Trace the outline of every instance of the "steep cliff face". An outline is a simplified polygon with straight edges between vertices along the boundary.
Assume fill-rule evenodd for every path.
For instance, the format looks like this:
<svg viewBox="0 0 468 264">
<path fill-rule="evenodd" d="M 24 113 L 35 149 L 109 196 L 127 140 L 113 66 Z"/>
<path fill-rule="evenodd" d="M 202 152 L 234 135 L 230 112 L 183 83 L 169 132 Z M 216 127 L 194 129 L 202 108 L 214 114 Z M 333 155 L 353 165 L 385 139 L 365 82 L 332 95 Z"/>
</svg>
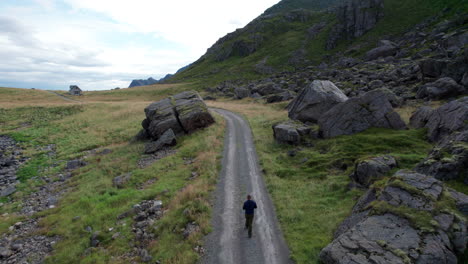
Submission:
<svg viewBox="0 0 468 264">
<path fill-rule="evenodd" d="M 374 27 L 377 23 L 384 15 L 384 0 L 350 0 L 339 6 L 335 10 L 335 11 L 338 22 L 333 28 L 328 38 L 326 46 L 328 50 L 336 47 L 338 41 L 345 39 L 352 39 L 363 35 Z"/>
</svg>

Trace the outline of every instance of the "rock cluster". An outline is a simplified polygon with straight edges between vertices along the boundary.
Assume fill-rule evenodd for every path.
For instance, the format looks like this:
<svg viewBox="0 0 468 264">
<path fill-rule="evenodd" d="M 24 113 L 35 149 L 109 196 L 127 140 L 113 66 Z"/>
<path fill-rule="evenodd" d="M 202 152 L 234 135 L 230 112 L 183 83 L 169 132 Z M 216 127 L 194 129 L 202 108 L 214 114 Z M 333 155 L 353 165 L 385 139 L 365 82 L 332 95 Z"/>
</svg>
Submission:
<svg viewBox="0 0 468 264">
<path fill-rule="evenodd" d="M 24 263 L 42 263 L 42 261 L 53 249 L 54 244 L 58 241 L 58 237 L 54 237 L 37 234 L 38 226 L 38 219 L 30 219 L 23 222 L 18 222 L 9 228 L 10 233 L 3 235 L 0 239 L 0 262 L 5 264 Z"/>
<path fill-rule="evenodd" d="M 142 123 L 144 134 L 148 135 L 151 139 L 155 141 L 147 145 L 145 149 L 145 153 L 153 153 L 167 146 L 175 145 L 175 136 L 186 133 L 190 133 L 196 130 L 207 126 L 214 123 L 214 119 L 209 112 L 207 107 L 197 92 L 184 92 L 151 104 L 145 108 L 146 119 Z"/>
<path fill-rule="evenodd" d="M 424 127 L 428 129 L 428 139 L 437 143 L 426 159 L 417 165 L 416 170 L 422 173 L 433 176 L 441 180 L 445 180 L 462 179 L 468 185 L 468 149 L 467 145 L 468 141 L 468 97 L 464 97 L 459 99 L 445 104 L 437 109 L 433 110 L 427 107 L 422 107 L 415 112 L 411 119 L 412 125 L 418 128 Z"/>
<path fill-rule="evenodd" d="M 15 187 L 18 182 L 16 175 L 16 171 L 18 170 L 19 166 L 27 160 L 26 158 L 22 157 L 21 149 L 12 138 L 8 137 L 9 136 L 0 135 L 0 197 L 4 197 L 8 196 L 12 194 L 16 191 L 16 187 Z"/>
<path fill-rule="evenodd" d="M 320 257 L 322 263 L 457 263 L 457 255 L 461 255 L 465 251 L 468 240 L 467 223 L 458 215 L 455 201 L 465 206 L 468 202 L 468 196 L 449 190 L 439 181 L 432 177 L 408 171 L 398 171 L 382 189 L 374 188 L 367 191 L 353 208 L 352 215 L 343 222 L 336 232 L 334 241 L 322 250 Z M 452 203 L 454 207 L 442 211 L 438 209 L 438 203 Z"/>
<path fill-rule="evenodd" d="M 146 249 L 151 241 L 155 239 L 155 236 L 151 229 L 155 222 L 163 216 L 163 212 L 162 201 L 156 200 L 147 200 L 133 206 L 132 213 L 136 214 L 133 218 L 134 222 L 132 230 L 135 235 L 135 243 L 137 250 L 137 254 L 143 262 L 151 262 L 153 258 Z"/>
</svg>

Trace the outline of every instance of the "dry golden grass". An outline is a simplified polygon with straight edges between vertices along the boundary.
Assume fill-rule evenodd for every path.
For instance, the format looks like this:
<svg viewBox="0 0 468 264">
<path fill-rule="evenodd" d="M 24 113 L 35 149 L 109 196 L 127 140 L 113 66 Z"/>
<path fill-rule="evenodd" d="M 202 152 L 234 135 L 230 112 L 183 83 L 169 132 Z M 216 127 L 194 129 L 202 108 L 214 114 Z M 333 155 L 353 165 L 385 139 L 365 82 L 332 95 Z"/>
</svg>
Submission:
<svg viewBox="0 0 468 264">
<path fill-rule="evenodd" d="M 155 85 L 127 88 L 116 90 L 94 91 L 85 91 L 82 96 L 79 97 L 79 100 L 86 102 L 98 102 L 121 101 L 131 102 L 138 101 L 144 101 L 146 102 L 159 100 L 165 97 L 169 94 L 174 94 L 179 92 L 183 90 L 187 90 L 188 84 L 183 83 L 181 84 L 157 84 Z"/>
<path fill-rule="evenodd" d="M 411 117 L 417 109 L 424 105 L 421 103 L 417 103 L 419 104 L 404 105 L 403 107 L 397 108 L 395 110 L 401 117 L 403 121 L 407 124 L 409 124 L 409 121 Z M 434 109 L 435 109 L 441 106 L 444 102 L 440 101 L 433 101 L 426 105 L 428 106 Z"/>
<path fill-rule="evenodd" d="M 68 101 L 54 94 L 47 91 L 41 90 L 24 89 L 12 88 L 0 88 L 0 108 L 13 108 L 27 106 L 51 106 L 66 105 L 77 104 L 74 102 Z"/>
<path fill-rule="evenodd" d="M 205 101 L 209 107 L 220 108 L 232 111 L 244 115 L 248 117 L 254 117 L 263 116 L 270 120 L 275 119 L 287 119 L 287 111 L 281 110 L 279 106 L 284 104 L 271 104 L 270 105 L 260 104 L 252 99 L 246 99 L 242 100 L 238 100 L 234 101 L 230 100 L 210 101 Z M 278 105 L 278 107 L 274 106 Z"/>
</svg>

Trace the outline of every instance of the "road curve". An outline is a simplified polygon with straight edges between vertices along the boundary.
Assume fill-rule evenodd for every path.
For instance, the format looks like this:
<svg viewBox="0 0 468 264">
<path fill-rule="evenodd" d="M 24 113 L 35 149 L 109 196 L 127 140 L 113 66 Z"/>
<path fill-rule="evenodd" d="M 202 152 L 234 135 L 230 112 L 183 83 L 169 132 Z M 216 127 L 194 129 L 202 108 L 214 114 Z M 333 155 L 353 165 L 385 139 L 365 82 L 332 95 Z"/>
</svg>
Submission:
<svg viewBox="0 0 468 264">
<path fill-rule="evenodd" d="M 201 259 L 201 263 L 212 264 L 263 264 L 274 264 L 293 263 L 289 258 L 289 252 L 278 223 L 273 205 L 260 172 L 250 127 L 244 119 L 234 113 L 221 109 L 210 109 L 226 118 L 227 126 L 221 173 L 214 199 L 213 220 L 212 218 L 213 231 L 205 239 L 206 255 Z M 251 193 L 258 206 L 255 213 L 253 229 L 253 238 L 249 239 L 247 232 L 244 228 L 245 219 L 242 206 L 247 194 Z"/>
</svg>

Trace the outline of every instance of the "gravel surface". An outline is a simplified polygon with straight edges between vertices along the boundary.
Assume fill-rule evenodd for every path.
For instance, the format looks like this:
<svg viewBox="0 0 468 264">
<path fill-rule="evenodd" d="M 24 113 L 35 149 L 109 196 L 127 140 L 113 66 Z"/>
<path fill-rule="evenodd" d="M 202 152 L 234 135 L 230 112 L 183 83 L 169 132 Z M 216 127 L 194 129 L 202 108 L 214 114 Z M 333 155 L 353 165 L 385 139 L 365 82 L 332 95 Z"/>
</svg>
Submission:
<svg viewBox="0 0 468 264">
<path fill-rule="evenodd" d="M 289 252 L 278 223 L 273 205 L 260 172 L 251 131 L 246 121 L 234 113 L 219 109 L 213 109 L 227 120 L 227 133 L 225 139 L 225 147 L 223 157 L 223 165 L 217 189 L 214 196 L 213 231 L 205 238 L 206 255 L 202 258 L 201 263 L 223 263 L 227 264 L 234 263 L 252 263 L 259 264 L 263 263 L 274 264 L 293 263 L 289 258 Z M 247 230 L 244 230 L 245 217 L 242 206 L 247 194 L 251 194 L 258 205 L 255 215 L 252 238 L 248 238 Z"/>
</svg>

